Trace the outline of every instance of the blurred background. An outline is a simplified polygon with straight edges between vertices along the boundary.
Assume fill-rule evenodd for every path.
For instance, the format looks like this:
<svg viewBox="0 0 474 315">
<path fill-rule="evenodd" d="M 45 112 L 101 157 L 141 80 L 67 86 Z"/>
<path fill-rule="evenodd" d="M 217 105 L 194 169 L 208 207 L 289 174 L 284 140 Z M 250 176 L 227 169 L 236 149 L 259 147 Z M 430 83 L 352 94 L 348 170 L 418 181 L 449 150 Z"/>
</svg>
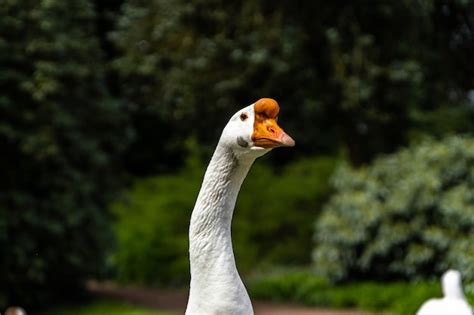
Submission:
<svg viewBox="0 0 474 315">
<path fill-rule="evenodd" d="M 238 267 L 253 297 L 331 307 L 348 307 L 404 314 L 413 313 L 425 298 L 440 294 L 438 277 L 450 267 L 461 271 L 468 297 L 474 293 L 474 2 L 469 0 L 338 1 L 108 0 L 2 0 L 0 12 L 0 311 L 10 304 L 62 315 L 79 303 L 84 315 L 91 298 L 85 289 L 86 280 L 111 281 L 117 286 L 135 285 L 186 291 L 189 279 L 187 230 L 190 216 L 205 169 L 223 127 L 234 112 L 262 97 L 274 97 L 281 105 L 280 124 L 297 142 L 296 148 L 276 150 L 256 162 L 243 185 L 233 221 L 233 238 Z M 111 306 L 120 309 L 114 302 L 100 302 Z"/>
</svg>

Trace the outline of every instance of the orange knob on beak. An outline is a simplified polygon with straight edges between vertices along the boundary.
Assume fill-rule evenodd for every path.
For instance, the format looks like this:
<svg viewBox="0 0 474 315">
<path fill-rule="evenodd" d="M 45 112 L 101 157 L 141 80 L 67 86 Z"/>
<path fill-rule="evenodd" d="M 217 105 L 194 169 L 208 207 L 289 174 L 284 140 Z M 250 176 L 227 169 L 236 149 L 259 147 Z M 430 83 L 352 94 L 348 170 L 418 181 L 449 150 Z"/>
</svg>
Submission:
<svg viewBox="0 0 474 315">
<path fill-rule="evenodd" d="M 279 127 L 276 121 L 279 111 L 279 105 L 275 100 L 268 98 L 262 98 L 255 103 L 254 107 L 255 113 L 254 130 L 252 136 L 252 140 L 256 146 L 267 148 L 272 148 L 284 146 L 290 147 L 295 145 L 295 141 Z"/>
</svg>

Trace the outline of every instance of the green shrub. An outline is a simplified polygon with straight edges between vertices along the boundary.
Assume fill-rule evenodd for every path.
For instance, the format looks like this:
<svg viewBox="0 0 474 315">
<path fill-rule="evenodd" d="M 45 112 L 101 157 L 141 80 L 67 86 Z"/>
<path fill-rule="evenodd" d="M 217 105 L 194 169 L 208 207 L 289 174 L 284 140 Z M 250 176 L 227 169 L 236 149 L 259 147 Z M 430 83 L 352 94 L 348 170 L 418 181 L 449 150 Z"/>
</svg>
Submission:
<svg viewBox="0 0 474 315">
<path fill-rule="evenodd" d="M 474 138 L 452 137 L 440 142 L 428 142 L 402 150 L 398 153 L 380 158 L 369 166 L 355 170 L 345 165 L 333 175 L 332 182 L 336 191 L 316 223 L 314 262 L 315 268 L 319 274 L 334 280 L 351 278 L 380 279 L 411 279 L 436 277 L 449 268 L 459 269 L 467 281 L 474 281 Z"/>
<path fill-rule="evenodd" d="M 312 236 L 313 232 L 312 221 L 329 197 L 331 190 L 328 182 L 337 160 L 333 157 L 314 157 L 316 158 L 301 159 L 288 165 L 282 169 L 273 170 L 265 165 L 265 160 L 257 160 L 244 183 L 237 202 L 233 223 L 233 236 L 234 246 L 240 270 L 244 271 L 271 265 L 299 265 L 311 263 Z"/>
<path fill-rule="evenodd" d="M 233 242 L 239 268 L 243 272 L 274 263 L 290 265 L 310 262 L 312 223 L 315 214 L 314 207 L 325 201 L 330 191 L 327 180 L 334 166 L 334 158 L 314 158 L 295 162 L 276 172 L 265 165 L 265 161 L 257 161 L 244 183 L 237 202 L 233 225 Z M 112 205 L 111 210 L 116 216 L 115 230 L 118 240 L 118 247 L 113 259 L 117 269 L 119 279 L 123 281 L 167 285 L 186 283 L 189 276 L 188 257 L 188 231 L 190 216 L 200 185 L 205 167 L 193 159 L 184 170 L 175 175 L 158 176 L 146 179 L 138 179 L 122 200 Z"/>
<path fill-rule="evenodd" d="M 118 242 L 118 248 L 113 258 L 117 269 L 119 280 L 130 282 L 135 282 L 157 284 L 180 284 L 188 280 L 188 233 L 189 220 L 193 204 L 199 188 L 199 176 L 185 172 L 172 176 L 163 176 L 137 180 L 132 189 L 128 192 L 124 201 L 113 205 L 112 210 L 117 218 L 115 229 Z"/>
<path fill-rule="evenodd" d="M 281 272 L 261 275 L 252 278 L 249 282 L 249 290 L 252 297 L 256 299 L 266 299 L 279 301 L 303 303 L 309 305 L 334 308 L 354 308 L 372 311 L 385 312 L 402 315 L 414 314 L 424 301 L 430 298 L 441 296 L 441 289 L 439 281 L 433 282 L 390 282 L 386 283 L 368 282 L 359 282 L 335 285 L 309 271 L 297 271 Z M 472 304 L 474 295 L 467 295 Z"/>
</svg>

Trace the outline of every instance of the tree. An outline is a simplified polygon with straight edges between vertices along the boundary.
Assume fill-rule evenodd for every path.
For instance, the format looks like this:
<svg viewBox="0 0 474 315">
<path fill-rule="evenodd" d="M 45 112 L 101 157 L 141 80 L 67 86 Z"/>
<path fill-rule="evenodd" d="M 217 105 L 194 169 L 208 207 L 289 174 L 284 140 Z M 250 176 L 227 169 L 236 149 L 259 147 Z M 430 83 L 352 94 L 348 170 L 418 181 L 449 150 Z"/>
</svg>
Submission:
<svg viewBox="0 0 474 315">
<path fill-rule="evenodd" d="M 124 97 L 136 111 L 135 119 L 139 134 L 144 134 L 143 143 L 131 150 L 129 157 L 142 161 L 141 165 L 180 164 L 183 140 L 194 134 L 203 146 L 213 146 L 227 117 L 238 108 L 263 96 L 275 97 L 281 104 L 286 125 L 300 144 L 291 152 L 278 154 L 276 164 L 289 157 L 282 154 L 334 153 L 342 149 L 347 151 L 352 163 L 356 165 L 367 163 L 380 152 L 392 152 L 415 136 L 431 133 L 441 136 L 449 132 L 472 132 L 472 107 L 467 106 L 467 94 L 472 88 L 473 67 L 468 57 L 474 48 L 472 30 L 473 3 L 463 1 L 383 2 L 368 3 L 364 1 L 330 4 L 320 1 L 178 1 L 158 0 L 152 1 L 126 0 L 116 31 L 111 35 L 121 55 L 114 63 L 119 76 Z M 156 150 L 152 143 L 157 141 L 163 150 Z"/>
<path fill-rule="evenodd" d="M 122 104 L 109 96 L 103 77 L 103 61 L 95 34 L 95 13 L 91 2 L 87 0 L 59 1 L 21 1 L 5 0 L 0 7 L 0 92 L 0 145 L 2 149 L 0 168 L 2 179 L 0 186 L 0 220 L 1 292 L 2 302 L 25 306 L 36 305 L 46 306 L 48 301 L 62 297 L 74 297 L 75 288 L 80 287 L 85 278 L 98 274 L 111 242 L 111 235 L 105 210 L 105 206 L 120 183 L 119 165 L 122 152 L 126 146 L 130 135 Z"/>
</svg>

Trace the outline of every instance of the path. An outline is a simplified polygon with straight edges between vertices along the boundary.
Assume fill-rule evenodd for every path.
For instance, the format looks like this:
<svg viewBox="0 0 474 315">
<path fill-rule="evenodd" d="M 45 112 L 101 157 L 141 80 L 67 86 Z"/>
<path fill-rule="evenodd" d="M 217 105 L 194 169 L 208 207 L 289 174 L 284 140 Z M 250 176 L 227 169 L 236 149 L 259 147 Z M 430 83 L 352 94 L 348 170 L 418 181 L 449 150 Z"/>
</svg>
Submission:
<svg viewBox="0 0 474 315">
<path fill-rule="evenodd" d="M 178 314 L 184 314 L 187 298 L 187 292 L 183 291 L 178 291 L 146 288 L 134 286 L 118 286 L 112 283 L 101 283 L 93 281 L 88 283 L 89 291 L 102 296 L 120 299 L 139 305 L 154 309 L 176 312 Z M 253 301 L 255 311 L 255 315 L 370 315 L 368 313 L 350 310 L 332 310 L 306 307 L 288 304 L 281 304 L 272 302 L 258 301 Z"/>
</svg>

